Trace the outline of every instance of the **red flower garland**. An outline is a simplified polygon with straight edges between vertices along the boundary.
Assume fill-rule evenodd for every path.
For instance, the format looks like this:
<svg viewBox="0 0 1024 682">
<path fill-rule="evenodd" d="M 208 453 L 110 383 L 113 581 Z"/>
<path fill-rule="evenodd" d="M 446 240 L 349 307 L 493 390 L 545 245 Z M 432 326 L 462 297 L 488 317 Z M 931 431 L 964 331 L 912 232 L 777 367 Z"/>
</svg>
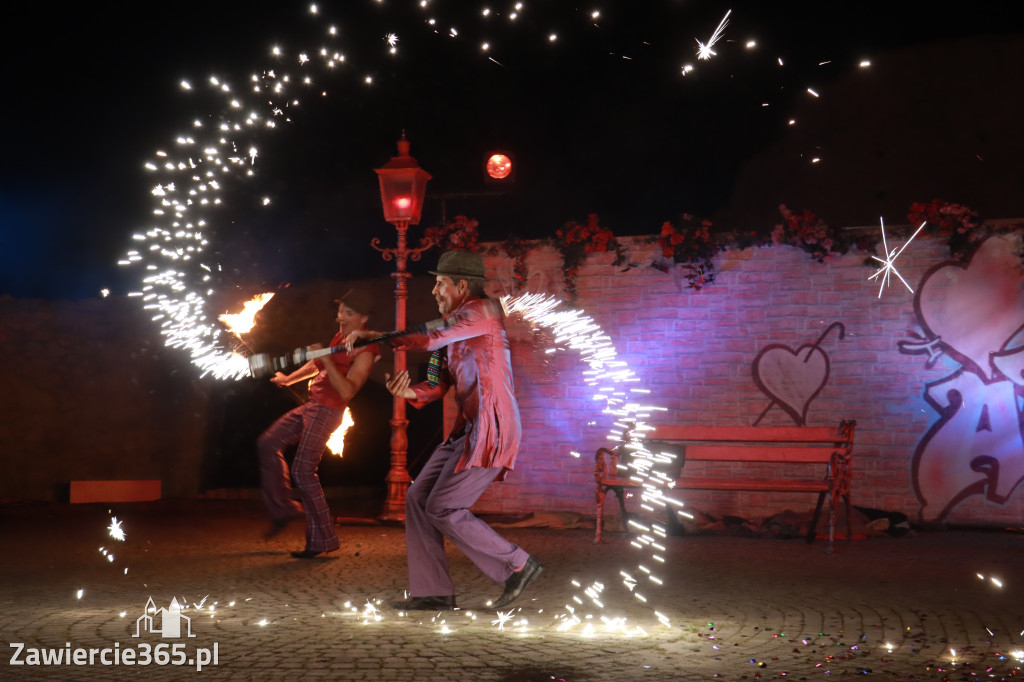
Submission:
<svg viewBox="0 0 1024 682">
<path fill-rule="evenodd" d="M 570 297 L 576 297 L 576 280 L 579 268 L 586 259 L 588 254 L 614 251 L 617 255 L 612 265 L 620 265 L 626 261 L 625 248 L 620 244 L 611 230 L 600 225 L 597 214 L 588 214 L 587 224 L 579 224 L 569 220 L 564 229 L 556 230 L 555 248 L 563 255 L 563 277 L 566 290 Z"/>
<path fill-rule="evenodd" d="M 690 287 L 699 291 L 704 285 L 714 281 L 715 273 L 712 257 L 721 249 L 713 240 L 710 233 L 711 221 L 705 219 L 700 220 L 689 214 L 684 213 L 678 228 L 668 221 L 663 223 L 660 235 L 656 240 L 660 247 L 663 261 L 655 261 L 651 265 L 667 273 L 669 266 L 663 260 L 671 259 L 671 264 L 682 264 Z"/>
<path fill-rule="evenodd" d="M 798 213 L 791 210 L 783 204 L 778 207 L 785 222 L 776 225 L 772 235 L 772 243 L 777 244 L 789 244 L 801 248 L 809 253 L 819 262 L 826 262 L 849 250 L 849 242 L 808 209 Z"/>
<path fill-rule="evenodd" d="M 469 219 L 465 216 L 458 215 L 454 220 L 441 227 L 436 226 L 425 229 L 421 244 L 426 244 L 428 240 L 432 241 L 434 246 L 440 247 L 442 251 L 456 249 L 472 251 L 477 251 L 478 235 L 478 221 Z"/>
</svg>

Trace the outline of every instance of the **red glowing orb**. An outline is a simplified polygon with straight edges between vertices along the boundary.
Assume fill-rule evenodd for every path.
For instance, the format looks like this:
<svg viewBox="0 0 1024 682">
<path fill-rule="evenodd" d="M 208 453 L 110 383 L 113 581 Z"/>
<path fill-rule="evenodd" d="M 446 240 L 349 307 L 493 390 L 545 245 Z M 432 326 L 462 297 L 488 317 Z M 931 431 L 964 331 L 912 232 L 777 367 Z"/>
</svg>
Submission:
<svg viewBox="0 0 1024 682">
<path fill-rule="evenodd" d="M 395 207 L 400 210 L 406 210 L 411 206 L 412 202 L 411 198 L 408 196 L 398 196 L 392 201 Z"/>
<path fill-rule="evenodd" d="M 486 166 L 486 171 L 491 178 L 500 180 L 508 177 L 512 170 L 512 162 L 510 158 L 503 154 L 493 154 L 488 160 Z"/>
</svg>

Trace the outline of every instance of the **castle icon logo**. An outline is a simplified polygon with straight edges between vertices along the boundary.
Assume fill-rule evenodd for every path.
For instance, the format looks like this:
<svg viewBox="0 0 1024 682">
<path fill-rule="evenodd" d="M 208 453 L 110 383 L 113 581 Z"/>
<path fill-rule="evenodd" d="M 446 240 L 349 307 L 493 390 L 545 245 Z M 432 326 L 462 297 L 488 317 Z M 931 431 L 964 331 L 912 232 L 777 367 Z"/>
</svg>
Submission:
<svg viewBox="0 0 1024 682">
<path fill-rule="evenodd" d="M 196 636 L 191 632 L 191 619 L 181 614 L 181 607 L 174 596 L 168 608 L 156 608 L 151 596 L 147 601 L 144 614 L 136 620 L 136 630 L 133 637 L 140 637 L 142 632 L 148 632 L 154 634 L 160 634 L 163 639 L 174 639 L 182 637 L 182 620 L 185 624 L 185 636 L 191 638 Z M 155 623 L 159 619 L 159 628 Z"/>
</svg>

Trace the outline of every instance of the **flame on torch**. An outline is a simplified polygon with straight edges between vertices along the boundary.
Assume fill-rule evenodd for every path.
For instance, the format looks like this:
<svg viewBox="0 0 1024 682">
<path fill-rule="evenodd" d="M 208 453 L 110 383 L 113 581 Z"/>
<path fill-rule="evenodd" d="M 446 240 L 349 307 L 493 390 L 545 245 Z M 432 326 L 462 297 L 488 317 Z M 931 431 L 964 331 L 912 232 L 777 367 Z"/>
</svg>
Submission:
<svg viewBox="0 0 1024 682">
<path fill-rule="evenodd" d="M 255 324 L 254 320 L 255 316 L 273 297 L 274 293 L 268 292 L 257 295 L 245 303 L 241 312 L 232 314 L 226 313 L 219 316 L 218 319 L 226 325 L 231 332 L 239 336 L 250 331 Z"/>
<path fill-rule="evenodd" d="M 344 437 L 347 432 L 355 423 L 352 417 L 350 409 L 346 407 L 341 424 L 331 435 L 326 444 L 327 449 L 340 458 L 343 456 L 344 442 Z"/>
</svg>

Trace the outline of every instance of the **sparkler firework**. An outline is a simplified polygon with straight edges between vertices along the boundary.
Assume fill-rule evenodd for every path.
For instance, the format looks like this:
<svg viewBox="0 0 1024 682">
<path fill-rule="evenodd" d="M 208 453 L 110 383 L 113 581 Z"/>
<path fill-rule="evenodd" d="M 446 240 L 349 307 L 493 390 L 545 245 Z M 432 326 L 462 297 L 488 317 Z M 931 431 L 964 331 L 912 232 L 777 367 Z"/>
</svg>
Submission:
<svg viewBox="0 0 1024 682">
<path fill-rule="evenodd" d="M 362 74 L 354 74 L 340 45 L 339 29 L 324 18 L 322 10 L 315 3 L 307 8 L 319 34 L 315 49 L 292 49 L 279 43 L 267 51 L 271 64 L 252 70 L 246 78 L 211 75 L 203 81 L 187 79 L 180 81 L 181 91 L 195 97 L 208 91 L 220 110 L 194 119 L 188 132 L 175 135 L 170 146 L 156 151 L 143 167 L 151 177 L 152 213 L 150 224 L 132 236 L 133 245 L 117 263 L 141 271 L 140 285 L 128 295 L 139 298 L 158 326 L 167 346 L 187 352 L 202 374 L 224 379 L 240 379 L 248 375 L 244 359 L 231 342 L 221 339 L 224 329 L 207 314 L 208 300 L 225 274 L 209 250 L 220 211 L 226 210 L 225 190 L 257 174 L 265 161 L 259 150 L 262 137 L 293 121 L 291 113 L 304 105 L 307 99 L 327 96 L 330 79 L 347 78 L 349 83 L 374 84 L 374 64 L 361 64 Z M 468 30 L 436 15 L 433 4 L 422 3 L 424 29 L 441 39 L 462 40 Z M 729 9 L 706 43 L 697 39 L 699 59 L 711 59 L 732 15 Z M 482 8 L 480 18 L 503 18 L 510 27 L 528 8 L 518 2 L 506 12 Z M 606 31 L 606 24 L 595 21 L 605 15 L 596 9 L 575 10 L 588 30 Z M 481 47 L 481 56 L 499 65 L 491 39 L 481 30 L 471 38 Z M 561 24 L 562 31 L 540 30 L 526 40 L 557 45 L 569 26 Z M 382 32 L 389 53 L 395 56 L 400 38 L 394 30 Z M 250 200 L 254 208 L 272 204 L 272 196 Z M 684 66 L 683 75 L 693 70 Z"/>
<path fill-rule="evenodd" d="M 706 45 L 699 40 L 696 41 L 699 47 L 697 53 L 699 59 L 706 60 L 717 54 L 712 48 L 721 38 L 725 28 L 728 24 L 729 17 L 732 9 L 728 10 L 708 41 Z"/>
<path fill-rule="evenodd" d="M 203 375 L 235 380 L 250 376 L 249 364 L 227 331 L 239 336 L 249 331 L 257 309 L 248 302 L 243 313 L 219 316 L 220 325 L 207 317 L 208 302 L 224 273 L 208 250 L 221 212 L 225 209 L 224 190 L 258 173 L 268 156 L 260 154 L 260 138 L 291 122 L 290 114 L 308 98 L 325 96 L 325 81 L 342 73 L 341 67 L 349 64 L 338 43 L 338 30 L 328 25 L 322 31 L 323 47 L 299 51 L 276 45 L 269 53 L 274 66 L 254 70 L 246 82 L 211 76 L 204 85 L 223 107 L 219 115 L 196 119 L 189 133 L 176 136 L 172 146 L 157 151 L 144 167 L 152 179 L 152 223 L 132 237 L 133 243 L 118 263 L 142 272 L 139 288 L 132 293 L 152 315 L 169 347 L 186 351 Z M 587 366 L 585 382 L 614 424 L 606 438 L 630 452 L 627 474 L 642 484 L 641 508 L 653 513 L 676 509 L 682 504 L 666 495 L 668 479 L 658 471 L 673 455 L 648 452 L 643 440 L 653 429 L 646 424 L 652 412 L 665 409 L 643 403 L 650 391 L 639 386 L 639 379 L 617 355 L 609 336 L 583 312 L 566 308 L 555 298 L 529 294 L 501 299 L 508 313 L 552 332 L 554 348 L 576 351 Z M 620 572 L 626 589 L 638 602 L 650 605 L 646 588 L 662 584 L 657 567 L 665 563 L 667 529 L 659 523 L 633 521 L 634 547 L 648 555 L 634 569 Z M 560 630 L 582 626 L 591 633 L 594 625 L 583 613 L 583 608 L 605 609 L 605 584 L 595 581 L 581 588 L 558 618 Z M 698 39 L 698 59 L 711 59 L 729 21 L 730 9 L 705 44 Z M 599 620 L 610 631 L 644 635 L 642 628 L 630 629 L 622 619 L 602 615 Z M 437 29 L 438 21 L 432 17 L 425 22 L 428 30 L 455 41 L 462 37 L 457 29 Z M 398 35 L 385 33 L 389 54 L 396 54 Z M 378 622 L 381 616 L 368 601 L 363 618 Z M 551 45 L 561 33 L 546 31 L 536 39 Z M 181 91 L 194 94 L 202 87 L 187 80 L 181 82 Z M 512 619 L 512 613 L 498 613 L 496 624 L 501 630 Z M 372 85 L 372 68 L 353 78 Z M 253 206 L 268 206 L 272 197 L 252 199 Z M 513 23 L 524 7 L 520 4 L 506 18 Z M 481 53 L 492 53 L 492 43 L 480 40 Z M 667 627 L 671 621 L 656 610 L 657 620 Z M 313 5 L 309 12 L 319 18 L 319 10 Z M 491 54 L 481 55 L 499 65 Z"/>
<path fill-rule="evenodd" d="M 499 630 L 503 630 L 506 623 L 508 623 L 514 616 L 515 612 L 512 610 L 505 612 L 498 610 L 496 619 L 492 620 L 492 625 L 497 626 Z"/>
<path fill-rule="evenodd" d="M 883 289 L 888 287 L 890 282 L 890 273 L 894 274 L 906 287 L 912 293 L 914 293 L 913 289 L 900 274 L 896 269 L 894 264 L 896 259 L 924 227 L 927 223 L 923 222 L 901 248 L 889 251 L 885 234 L 884 220 L 880 217 L 881 228 L 883 243 L 884 259 L 873 255 L 871 257 L 875 260 L 883 264 L 877 271 L 868 278 L 869 280 L 880 276 L 880 285 L 878 297 L 881 298 Z"/>
<path fill-rule="evenodd" d="M 649 394 L 649 390 L 634 386 L 640 380 L 624 361 L 619 360 L 610 338 L 592 319 L 579 310 L 567 308 L 555 297 L 526 293 L 518 296 L 504 296 L 500 300 L 507 315 L 517 317 L 526 323 L 546 328 L 551 332 L 555 349 L 565 347 L 577 351 L 590 369 L 584 372 L 587 384 L 594 389 L 594 399 L 604 403 L 604 413 L 613 417 L 613 425 L 607 437 L 630 452 L 629 464 L 620 466 L 641 485 L 641 507 L 647 512 L 672 511 L 683 503 L 666 495 L 665 490 L 672 482 L 658 470 L 675 456 L 667 453 L 651 453 L 644 445 L 644 436 L 654 429 L 645 423 L 651 413 L 666 409 L 637 402 L 640 396 Z M 635 548 L 648 552 L 652 565 L 664 564 L 666 548 L 663 543 L 668 531 L 663 525 L 653 522 L 645 524 L 631 519 L 630 523 L 640 534 L 632 543 Z M 603 584 L 595 582 L 582 589 L 585 597 L 574 595 L 572 599 L 577 606 L 566 605 L 570 610 L 563 623 L 566 629 L 582 622 L 575 614 L 575 609 L 588 603 L 603 610 Z M 623 584 L 638 601 L 647 603 L 647 599 L 638 588 L 638 579 L 623 571 Z M 661 578 L 646 564 L 637 564 L 635 573 L 648 583 L 662 584 Z M 667 618 L 655 612 L 665 626 L 671 625 Z"/>
<path fill-rule="evenodd" d="M 121 525 L 122 522 L 117 519 L 117 517 L 112 517 L 110 525 L 108 528 L 109 535 L 116 540 L 121 541 L 125 541 L 125 535 Z"/>
</svg>

